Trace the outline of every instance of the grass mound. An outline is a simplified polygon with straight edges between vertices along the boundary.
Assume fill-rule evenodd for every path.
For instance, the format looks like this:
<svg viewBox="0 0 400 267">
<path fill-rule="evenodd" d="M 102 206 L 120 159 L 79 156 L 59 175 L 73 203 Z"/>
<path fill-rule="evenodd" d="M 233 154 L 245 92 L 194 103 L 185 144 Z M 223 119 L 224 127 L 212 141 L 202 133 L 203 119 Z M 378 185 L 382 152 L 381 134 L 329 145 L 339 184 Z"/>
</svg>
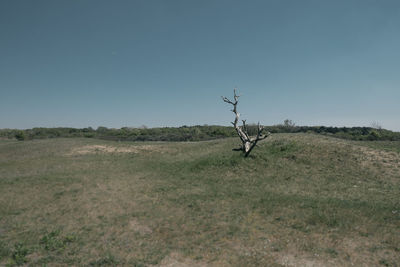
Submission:
<svg viewBox="0 0 400 267">
<path fill-rule="evenodd" d="M 400 259 L 400 142 L 360 142 L 343 140 L 309 134 L 276 134 L 261 143 L 246 160 L 239 152 L 231 151 L 239 143 L 235 138 L 193 143 L 120 143 L 89 139 L 51 139 L 22 142 L 0 139 L 0 265 L 69 265 L 188 266 L 308 266 L 332 266 L 371 265 L 396 266 Z M 91 153 L 73 153 L 87 150 Z"/>
</svg>

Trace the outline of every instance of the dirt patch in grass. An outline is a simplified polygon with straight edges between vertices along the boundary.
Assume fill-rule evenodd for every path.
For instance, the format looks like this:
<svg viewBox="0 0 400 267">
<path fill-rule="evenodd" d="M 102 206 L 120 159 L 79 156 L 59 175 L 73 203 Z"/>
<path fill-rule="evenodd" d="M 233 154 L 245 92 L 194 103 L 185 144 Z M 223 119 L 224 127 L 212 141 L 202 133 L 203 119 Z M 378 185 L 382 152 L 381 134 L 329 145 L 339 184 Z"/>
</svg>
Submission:
<svg viewBox="0 0 400 267">
<path fill-rule="evenodd" d="M 84 146 L 78 147 L 72 149 L 71 151 L 67 153 L 68 156 L 77 155 L 95 154 L 100 153 L 132 153 L 153 152 L 165 153 L 168 150 L 164 147 L 152 145 L 129 146 L 121 146 L 101 145 L 88 145 Z"/>
<path fill-rule="evenodd" d="M 129 222 L 129 228 L 134 231 L 140 233 L 141 235 L 150 234 L 152 233 L 152 231 L 148 226 L 140 224 L 136 219 L 134 219 Z"/>
<path fill-rule="evenodd" d="M 315 259 L 305 257 L 300 255 L 290 254 L 287 253 L 279 256 L 277 261 L 278 263 L 283 265 L 284 266 L 296 266 L 294 267 L 301 266 L 307 267 L 328 266 L 338 266 L 336 265 L 331 263 L 331 264 L 327 263 L 324 259 L 323 261 Z"/>
<path fill-rule="evenodd" d="M 292 244 L 288 244 L 286 248 L 277 252 L 273 252 L 276 262 L 285 266 L 378 266 L 380 261 L 391 263 L 387 266 L 398 266 L 393 264 L 396 262 L 396 252 L 391 249 L 389 244 L 376 237 L 368 238 L 354 235 L 354 236 L 337 239 L 328 234 L 312 234 L 303 236 L 302 240 Z M 370 254 L 374 251 L 374 255 Z"/>
<path fill-rule="evenodd" d="M 395 152 L 391 152 L 383 150 L 366 147 L 360 147 L 354 149 L 354 151 L 358 154 L 358 158 L 359 158 L 361 162 L 361 166 L 368 168 L 373 168 L 380 174 L 384 175 L 385 178 L 389 176 L 397 179 L 400 178 L 400 154 Z"/>
<path fill-rule="evenodd" d="M 360 147 L 359 151 L 363 154 L 365 160 L 365 164 L 367 164 L 371 162 L 379 162 L 385 166 L 386 167 L 400 167 L 400 154 L 394 152 L 390 152 L 382 150 L 378 150 L 370 148 L 364 147 Z"/>
<path fill-rule="evenodd" d="M 205 263 L 198 261 L 193 260 L 189 258 L 186 258 L 181 255 L 180 254 L 175 252 L 176 253 L 172 253 L 164 258 L 159 264 L 155 266 L 164 267 L 201 267 L 210 266 Z"/>
</svg>

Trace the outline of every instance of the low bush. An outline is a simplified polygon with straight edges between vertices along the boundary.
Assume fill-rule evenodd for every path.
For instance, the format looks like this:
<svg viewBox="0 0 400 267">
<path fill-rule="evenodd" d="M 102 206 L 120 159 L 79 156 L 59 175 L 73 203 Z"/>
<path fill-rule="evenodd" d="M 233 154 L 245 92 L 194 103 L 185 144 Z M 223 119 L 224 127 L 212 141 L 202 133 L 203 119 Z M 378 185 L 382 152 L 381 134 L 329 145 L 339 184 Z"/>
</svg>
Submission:
<svg viewBox="0 0 400 267">
<path fill-rule="evenodd" d="M 36 128 L 23 130 L 7 129 L 0 129 L 0 138 L 5 138 L 23 140 L 65 137 L 81 137 L 120 141 L 200 141 L 217 139 L 238 136 L 232 126 L 221 126 L 197 125 L 195 126 L 169 127 L 157 128 L 138 128 L 124 127 L 120 129 L 112 129 L 101 126 L 96 130 L 90 127 L 78 129 L 76 128 Z M 308 126 L 296 126 L 288 121 L 286 125 L 264 126 L 265 130 L 274 133 L 313 133 L 345 139 L 364 141 L 396 141 L 400 140 L 400 132 L 395 132 L 384 129 L 377 129 L 369 127 L 354 127 L 350 128 L 346 127 Z M 257 125 L 250 123 L 247 127 L 250 135 L 255 135 L 257 132 Z"/>
</svg>

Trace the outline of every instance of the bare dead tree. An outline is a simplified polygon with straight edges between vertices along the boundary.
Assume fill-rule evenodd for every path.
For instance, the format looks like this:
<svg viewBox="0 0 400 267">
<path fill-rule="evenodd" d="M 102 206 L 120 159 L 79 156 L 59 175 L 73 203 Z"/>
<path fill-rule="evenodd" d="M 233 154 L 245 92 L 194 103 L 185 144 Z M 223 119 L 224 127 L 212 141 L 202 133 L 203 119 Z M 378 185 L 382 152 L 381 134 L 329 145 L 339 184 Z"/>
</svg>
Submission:
<svg viewBox="0 0 400 267">
<path fill-rule="evenodd" d="M 223 101 L 232 105 L 233 107 L 232 111 L 235 115 L 235 119 L 232 123 L 242 143 L 241 148 L 241 149 L 243 153 L 246 158 L 257 144 L 257 142 L 266 138 L 270 135 L 269 131 L 264 134 L 263 133 L 263 126 L 261 126 L 259 122 L 258 124 L 257 131 L 257 135 L 254 137 L 250 137 L 248 133 L 246 122 L 246 120 L 242 120 L 242 126 L 238 125 L 240 115 L 237 111 L 238 98 L 240 97 L 236 92 L 236 87 L 234 90 L 234 101 L 232 101 L 227 98 L 222 96 Z"/>
<path fill-rule="evenodd" d="M 375 121 L 374 120 L 371 124 L 371 128 L 378 129 L 376 130 L 381 130 L 382 128 L 381 124 L 379 122 Z"/>
</svg>

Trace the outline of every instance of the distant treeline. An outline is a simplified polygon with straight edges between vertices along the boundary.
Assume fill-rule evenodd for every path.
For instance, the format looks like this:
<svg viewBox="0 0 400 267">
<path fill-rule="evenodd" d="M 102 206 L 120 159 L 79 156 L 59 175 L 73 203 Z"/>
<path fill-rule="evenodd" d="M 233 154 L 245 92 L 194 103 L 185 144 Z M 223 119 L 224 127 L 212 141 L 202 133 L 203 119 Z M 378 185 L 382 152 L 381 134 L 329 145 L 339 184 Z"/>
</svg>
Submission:
<svg viewBox="0 0 400 267">
<path fill-rule="evenodd" d="M 144 127 L 138 128 L 124 127 L 120 129 L 101 127 L 94 129 L 90 127 L 86 128 L 35 128 L 23 130 L 9 129 L 0 129 L 0 138 L 4 138 L 22 140 L 68 137 L 80 137 L 95 138 L 119 141 L 199 141 L 216 139 L 236 136 L 236 133 L 232 127 L 226 126 L 210 126 L 206 125 L 202 126 L 196 126 L 169 127 L 155 128 L 148 128 Z M 336 127 L 312 126 L 274 125 L 276 126 L 265 126 L 266 130 L 272 133 L 313 133 L 331 136 L 344 139 L 369 141 L 380 140 L 400 141 L 400 132 L 395 132 L 383 129 L 377 129 L 369 127 Z M 248 125 L 249 134 L 255 134 L 257 129 L 257 125 Z"/>
</svg>

